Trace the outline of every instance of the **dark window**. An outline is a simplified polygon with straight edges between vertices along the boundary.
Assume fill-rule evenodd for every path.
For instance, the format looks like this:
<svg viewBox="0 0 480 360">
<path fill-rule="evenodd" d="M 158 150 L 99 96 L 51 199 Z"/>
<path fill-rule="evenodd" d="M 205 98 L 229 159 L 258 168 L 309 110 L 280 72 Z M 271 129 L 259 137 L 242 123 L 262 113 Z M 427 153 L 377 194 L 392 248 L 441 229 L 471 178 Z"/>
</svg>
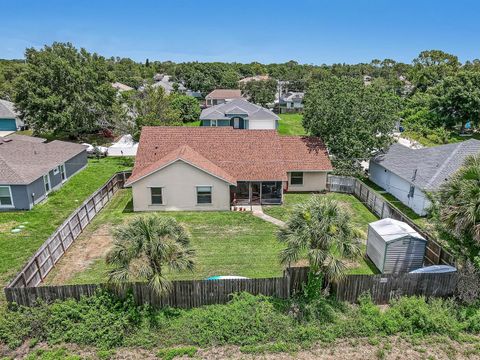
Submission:
<svg viewBox="0 0 480 360">
<path fill-rule="evenodd" d="M 0 206 L 10 206 L 12 205 L 12 201 L 10 192 L 10 188 L 6 186 L 5 187 L 1 186 L 3 187 L 0 187 Z"/>
<path fill-rule="evenodd" d="M 162 188 L 151 188 L 151 204 L 155 205 L 159 205 L 163 204 L 162 192 Z"/>
<path fill-rule="evenodd" d="M 211 204 L 212 202 L 212 187 L 210 186 L 198 186 L 197 189 L 197 203 L 200 204 Z"/>
<path fill-rule="evenodd" d="M 291 175 L 291 179 L 290 181 L 291 185 L 303 185 L 303 172 L 292 172 Z"/>
</svg>

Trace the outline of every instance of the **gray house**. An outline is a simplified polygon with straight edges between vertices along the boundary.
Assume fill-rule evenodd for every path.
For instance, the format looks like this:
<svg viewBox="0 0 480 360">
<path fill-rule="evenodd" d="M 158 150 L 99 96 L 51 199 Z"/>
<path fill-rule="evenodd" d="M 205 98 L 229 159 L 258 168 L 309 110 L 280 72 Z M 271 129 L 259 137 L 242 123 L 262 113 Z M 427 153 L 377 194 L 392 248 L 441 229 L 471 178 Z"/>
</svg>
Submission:
<svg viewBox="0 0 480 360">
<path fill-rule="evenodd" d="M 427 193 L 437 191 L 462 165 L 467 156 L 480 153 L 480 140 L 471 139 L 463 142 L 419 149 L 412 149 L 399 144 L 392 145 L 388 151 L 370 160 L 369 175 L 370 180 L 387 191 L 419 215 L 425 215 L 430 204 Z"/>
<path fill-rule="evenodd" d="M 20 130 L 24 123 L 20 118 L 18 112 L 16 111 L 12 102 L 6 100 L 0 99 L 0 131 L 15 131 Z"/>
<path fill-rule="evenodd" d="M 0 210 L 29 210 L 37 203 L 46 198 L 51 191 L 59 187 L 71 177 L 87 165 L 87 155 L 85 146 L 57 140 L 48 143 L 43 139 L 13 134 L 5 138 L 0 137 Z"/>
<path fill-rule="evenodd" d="M 230 126 L 236 129 L 269 130 L 277 129 L 279 117 L 271 111 L 258 105 L 251 103 L 244 99 L 234 99 L 227 102 L 204 109 L 201 114 L 200 118 L 201 122 L 201 126 L 211 126 L 215 127 L 220 126 Z"/>
</svg>

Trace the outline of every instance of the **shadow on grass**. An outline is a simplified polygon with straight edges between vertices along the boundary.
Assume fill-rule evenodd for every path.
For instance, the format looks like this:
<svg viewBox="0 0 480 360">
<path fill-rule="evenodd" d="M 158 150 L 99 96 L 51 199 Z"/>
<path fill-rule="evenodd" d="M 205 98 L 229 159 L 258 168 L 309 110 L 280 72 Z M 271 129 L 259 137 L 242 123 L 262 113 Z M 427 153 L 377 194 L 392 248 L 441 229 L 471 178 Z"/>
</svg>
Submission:
<svg viewBox="0 0 480 360">
<path fill-rule="evenodd" d="M 125 206 L 123 210 L 122 209 L 122 213 L 133 213 L 133 199 L 131 198 Z"/>
</svg>

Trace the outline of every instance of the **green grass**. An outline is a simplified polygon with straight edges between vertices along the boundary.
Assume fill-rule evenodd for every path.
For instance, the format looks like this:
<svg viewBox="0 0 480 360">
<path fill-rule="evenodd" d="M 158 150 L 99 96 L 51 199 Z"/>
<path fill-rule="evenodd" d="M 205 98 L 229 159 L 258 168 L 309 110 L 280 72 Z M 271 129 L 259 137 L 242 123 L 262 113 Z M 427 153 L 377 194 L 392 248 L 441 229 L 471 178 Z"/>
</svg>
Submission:
<svg viewBox="0 0 480 360">
<path fill-rule="evenodd" d="M 367 231 L 369 223 L 379 219 L 374 214 L 370 212 L 368 208 L 352 195 L 336 193 L 328 193 L 323 195 L 321 195 L 340 202 L 351 214 L 353 224 L 362 232 L 364 240 L 366 240 Z M 265 213 L 276 218 L 287 221 L 292 211 L 296 205 L 307 201 L 312 195 L 308 194 L 290 194 L 286 193 L 284 197 L 284 204 L 280 206 L 264 206 L 263 209 Z M 372 274 L 378 271 L 370 260 L 362 257 L 355 266 L 350 268 L 348 272 L 350 274 Z M 363 244 L 362 253 L 365 254 L 366 250 L 366 246 Z"/>
<path fill-rule="evenodd" d="M 185 226 L 191 234 L 192 240 L 192 246 L 196 252 L 196 267 L 194 272 L 172 273 L 168 276 L 172 279 L 202 279 L 216 275 L 233 275 L 251 277 L 249 278 L 282 276 L 282 267 L 279 262 L 278 255 L 282 247 L 277 241 L 276 236 L 277 227 L 253 216 L 249 213 L 231 212 L 161 212 L 159 216 L 172 216 Z M 112 201 L 94 220 L 82 236 L 91 236 L 94 231 L 105 224 L 112 228 L 129 220 L 136 216 L 145 216 L 131 211 L 131 192 L 128 188 L 118 192 Z M 75 275 L 67 282 L 76 284 L 85 283 L 95 283 L 105 281 L 108 268 L 103 258 L 96 260 L 88 269 Z"/>
<path fill-rule="evenodd" d="M 278 130 L 279 134 L 284 135 L 305 135 L 306 133 L 302 125 L 302 114 L 296 113 L 292 113 L 288 114 L 279 114 L 280 119 L 279 124 Z"/>
<path fill-rule="evenodd" d="M 417 141 L 422 145 L 426 147 L 429 147 L 442 145 L 442 143 L 437 142 L 436 139 L 428 136 L 426 137 L 419 133 L 412 131 L 405 131 L 401 136 Z M 480 132 L 476 132 L 469 136 L 461 136 L 460 134 L 452 132 L 448 141 L 449 144 L 456 143 L 472 139 L 480 140 Z"/>
<path fill-rule="evenodd" d="M 196 121 L 183 123 L 183 126 L 191 127 L 200 126 L 201 121 L 200 120 Z"/>
<path fill-rule="evenodd" d="M 383 189 L 368 179 L 361 179 L 365 184 L 374 190 L 402 212 L 415 223 L 422 228 L 427 230 L 432 229 L 433 225 L 427 217 L 416 214 L 412 209 L 405 205 L 393 195 L 388 193 Z"/>
<path fill-rule="evenodd" d="M 115 172 L 131 168 L 131 159 L 113 158 L 106 158 L 98 160 L 89 160 L 88 167 L 75 175 L 60 189 L 51 193 L 45 201 L 37 205 L 29 211 L 0 212 L 0 283 L 5 284 L 23 265 L 27 260 L 66 218 L 76 208 L 97 189 L 107 181 Z M 21 223 L 26 227 L 19 233 L 14 234 L 10 231 Z"/>
</svg>

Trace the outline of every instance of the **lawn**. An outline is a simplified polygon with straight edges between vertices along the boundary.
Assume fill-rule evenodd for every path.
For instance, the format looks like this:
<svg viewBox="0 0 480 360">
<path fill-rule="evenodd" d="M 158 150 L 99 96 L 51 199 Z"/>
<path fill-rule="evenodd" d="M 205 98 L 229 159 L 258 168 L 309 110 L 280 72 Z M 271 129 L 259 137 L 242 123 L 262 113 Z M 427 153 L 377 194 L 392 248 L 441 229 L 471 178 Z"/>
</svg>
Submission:
<svg viewBox="0 0 480 360">
<path fill-rule="evenodd" d="M 89 160 L 88 167 L 74 176 L 60 189 L 51 193 L 47 200 L 37 205 L 29 211 L 0 212 L 0 283 L 4 284 L 17 272 L 27 260 L 66 218 L 76 208 L 91 194 L 111 177 L 115 172 L 131 168 L 132 164 L 131 159 L 113 158 L 98 159 Z M 11 233 L 12 228 L 22 224 L 26 227 L 19 233 Z"/>
<path fill-rule="evenodd" d="M 416 132 L 410 131 L 405 131 L 402 135 L 403 137 L 412 139 L 419 142 L 422 146 L 429 147 L 443 145 L 434 137 L 428 136 L 426 137 Z M 480 140 L 480 132 L 476 132 L 469 136 L 462 136 L 458 133 L 453 132 L 448 140 L 448 143 L 456 143 L 472 139 Z"/>
<path fill-rule="evenodd" d="M 379 219 L 374 214 L 370 212 L 368 208 L 352 195 L 336 193 L 328 193 L 323 196 L 339 201 L 350 213 L 352 218 L 352 223 L 362 232 L 364 243 L 362 247 L 362 253 L 365 253 L 366 249 L 366 238 L 369 223 Z M 267 214 L 285 221 L 287 221 L 292 211 L 296 205 L 306 202 L 312 195 L 308 194 L 290 194 L 286 193 L 284 197 L 284 204 L 280 206 L 264 206 L 263 211 Z M 349 268 L 348 274 L 368 274 L 377 273 L 377 270 L 370 260 L 362 258 L 358 263 Z"/>
<path fill-rule="evenodd" d="M 402 212 L 415 223 L 422 228 L 426 230 L 433 230 L 433 225 L 427 217 L 416 214 L 412 209 L 405 205 L 393 195 L 388 193 L 383 189 L 368 179 L 362 179 L 363 182 L 383 197 L 395 207 Z"/>
<path fill-rule="evenodd" d="M 306 133 L 302 125 L 302 114 L 296 113 L 290 113 L 288 114 L 279 114 L 280 117 L 278 130 L 279 134 L 284 135 L 305 135 Z"/>
<path fill-rule="evenodd" d="M 276 240 L 277 227 L 253 216 L 249 213 L 233 212 L 161 212 L 158 216 L 172 216 L 185 226 L 191 235 L 192 245 L 196 252 L 196 267 L 194 272 L 174 273 L 170 274 L 170 279 L 202 279 L 215 275 L 233 275 L 251 277 L 270 277 L 281 276 L 283 267 L 279 264 L 278 255 L 282 246 Z M 117 225 L 124 223 L 136 216 L 146 216 L 146 214 L 132 213 L 131 192 L 128 188 L 120 191 L 101 213 L 96 217 L 92 223 L 76 242 L 80 245 L 69 250 L 82 252 L 85 247 L 82 242 L 94 241 L 95 231 L 106 227 L 110 230 Z M 103 255 L 91 261 L 84 271 L 76 272 L 66 282 L 70 284 L 105 282 L 107 268 Z M 58 272 L 69 266 L 62 258 L 55 271 L 48 277 L 55 279 Z M 110 247 L 110 243 L 105 245 L 106 249 Z M 54 283 L 56 280 L 48 280 Z"/>
</svg>

